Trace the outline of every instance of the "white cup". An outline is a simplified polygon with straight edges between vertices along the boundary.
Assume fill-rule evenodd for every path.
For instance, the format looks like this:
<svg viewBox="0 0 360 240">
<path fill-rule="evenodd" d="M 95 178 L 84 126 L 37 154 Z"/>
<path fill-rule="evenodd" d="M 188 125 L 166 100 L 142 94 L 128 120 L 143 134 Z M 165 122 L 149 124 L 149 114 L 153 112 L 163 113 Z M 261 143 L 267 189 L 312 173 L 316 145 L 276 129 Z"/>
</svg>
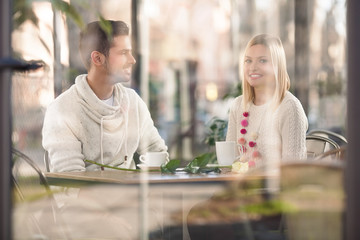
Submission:
<svg viewBox="0 0 360 240">
<path fill-rule="evenodd" d="M 143 162 L 146 166 L 153 167 L 158 167 L 162 165 L 164 163 L 168 161 L 169 161 L 169 154 L 166 152 L 148 152 L 145 154 L 140 156 L 140 161 Z"/>
<path fill-rule="evenodd" d="M 234 141 L 218 141 L 220 142 L 216 142 L 216 153 L 218 164 L 221 166 L 227 166 L 232 165 L 236 158 L 237 158 L 236 153 L 236 145 Z"/>
</svg>

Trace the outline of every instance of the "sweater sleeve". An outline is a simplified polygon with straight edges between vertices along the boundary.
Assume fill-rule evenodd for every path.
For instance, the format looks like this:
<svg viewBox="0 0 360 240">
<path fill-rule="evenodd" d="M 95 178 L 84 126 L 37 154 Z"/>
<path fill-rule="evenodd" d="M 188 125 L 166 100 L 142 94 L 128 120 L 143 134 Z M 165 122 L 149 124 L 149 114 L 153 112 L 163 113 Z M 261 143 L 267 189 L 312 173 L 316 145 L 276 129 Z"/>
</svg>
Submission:
<svg viewBox="0 0 360 240">
<path fill-rule="evenodd" d="M 136 151 L 140 154 L 143 154 L 147 152 L 158 152 L 167 151 L 168 149 L 164 141 L 160 135 L 157 129 L 154 125 L 151 115 L 144 101 L 137 95 L 136 96 L 138 104 L 138 112 L 140 121 L 139 122 L 140 125 L 138 130 L 140 135 L 138 150 Z"/>
<path fill-rule="evenodd" d="M 70 115 L 64 114 L 61 110 L 60 104 L 54 104 L 49 106 L 47 110 L 45 115 L 43 127 L 42 132 L 43 137 L 42 142 L 44 149 L 48 152 L 50 161 L 50 171 L 55 172 L 84 171 L 85 171 L 84 157 L 81 150 L 82 146 L 81 143 L 75 135 L 69 121 Z"/>
<path fill-rule="evenodd" d="M 308 127 L 308 123 L 307 118 L 300 102 L 296 99 L 289 99 L 284 103 L 284 107 L 281 111 L 280 129 L 282 138 L 282 160 L 301 159 L 306 159 L 306 132 Z"/>
</svg>

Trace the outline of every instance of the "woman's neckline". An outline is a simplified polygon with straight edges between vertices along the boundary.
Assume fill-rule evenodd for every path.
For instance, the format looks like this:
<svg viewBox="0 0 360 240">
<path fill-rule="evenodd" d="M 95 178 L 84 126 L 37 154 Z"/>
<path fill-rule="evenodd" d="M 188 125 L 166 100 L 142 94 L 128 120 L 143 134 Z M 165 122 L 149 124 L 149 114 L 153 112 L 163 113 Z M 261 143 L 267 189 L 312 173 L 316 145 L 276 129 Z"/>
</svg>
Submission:
<svg viewBox="0 0 360 240">
<path fill-rule="evenodd" d="M 257 105 L 252 101 L 251 100 L 251 105 L 256 108 L 261 108 L 269 105 L 271 101 L 271 100 L 268 101 L 262 104 L 258 105 Z"/>
</svg>

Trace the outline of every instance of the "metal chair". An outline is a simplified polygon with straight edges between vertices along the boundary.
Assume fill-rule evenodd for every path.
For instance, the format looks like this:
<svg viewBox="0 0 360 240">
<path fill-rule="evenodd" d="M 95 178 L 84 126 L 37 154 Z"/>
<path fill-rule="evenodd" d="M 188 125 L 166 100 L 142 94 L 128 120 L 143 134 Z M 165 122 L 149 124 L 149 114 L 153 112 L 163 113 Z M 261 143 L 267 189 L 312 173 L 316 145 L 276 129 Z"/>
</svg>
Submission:
<svg viewBox="0 0 360 240">
<path fill-rule="evenodd" d="M 336 142 L 329 138 L 324 137 L 315 135 L 307 135 L 306 138 L 306 143 L 308 158 L 314 158 L 314 159 L 318 158 L 323 154 L 329 151 L 336 149 L 340 149 L 340 147 Z M 334 157 L 340 157 L 337 153 Z"/>
<path fill-rule="evenodd" d="M 13 215 L 14 225 L 14 239 L 27 239 L 41 236 L 42 237 L 65 239 L 69 239 L 66 230 L 65 225 L 62 219 L 46 177 L 37 164 L 26 155 L 18 150 L 13 148 L 12 153 L 13 158 L 12 175 L 14 203 Z"/>
<path fill-rule="evenodd" d="M 28 156 L 18 150 L 13 148 L 12 150 L 13 160 L 12 175 L 13 181 L 16 185 L 22 196 L 22 200 L 29 200 L 26 198 L 31 198 L 34 194 L 33 190 L 36 189 L 41 192 L 45 196 L 50 196 L 52 193 L 50 189 L 49 185 L 45 176 L 37 164 L 31 160 Z M 32 190 L 29 193 L 28 190 Z"/>
<path fill-rule="evenodd" d="M 49 155 L 47 151 L 45 151 L 44 154 L 44 162 L 45 168 L 47 172 L 50 172 L 50 162 Z"/>
<path fill-rule="evenodd" d="M 323 129 L 315 129 L 308 132 L 307 135 L 313 135 L 320 136 L 324 137 L 329 138 L 334 141 L 340 146 L 346 145 L 348 143 L 346 138 L 343 136 L 339 134 L 332 131 L 327 130 Z"/>
<path fill-rule="evenodd" d="M 346 147 L 347 146 L 342 146 L 338 149 L 334 149 L 326 152 L 322 154 L 317 157 L 316 156 L 316 160 L 336 160 L 345 161 Z"/>
</svg>

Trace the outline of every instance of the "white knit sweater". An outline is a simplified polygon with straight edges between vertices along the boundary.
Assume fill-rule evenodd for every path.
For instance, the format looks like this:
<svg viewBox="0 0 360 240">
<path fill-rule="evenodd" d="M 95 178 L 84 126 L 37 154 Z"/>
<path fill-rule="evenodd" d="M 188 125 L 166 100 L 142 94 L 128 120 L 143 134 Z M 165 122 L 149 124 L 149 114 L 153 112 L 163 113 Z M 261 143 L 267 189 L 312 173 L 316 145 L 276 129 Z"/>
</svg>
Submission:
<svg viewBox="0 0 360 240">
<path fill-rule="evenodd" d="M 116 84 L 114 90 L 114 106 L 109 106 L 98 98 L 91 89 L 86 80 L 86 75 L 80 75 L 75 79 L 75 84 L 53 101 L 48 107 L 46 113 L 42 132 L 43 136 L 43 148 L 48 151 L 51 163 L 51 171 L 55 172 L 99 170 L 99 166 L 85 162 L 83 161 L 86 159 L 113 166 L 127 168 L 135 168 L 135 164 L 133 160 L 133 154 L 137 151 L 140 155 L 150 151 L 167 151 L 167 147 L 154 125 L 146 105 L 134 90 L 125 87 L 120 84 Z"/>
<path fill-rule="evenodd" d="M 258 132 L 258 137 L 256 140 L 256 149 L 260 152 L 263 163 L 276 169 L 283 160 L 306 159 L 306 133 L 308 126 L 308 122 L 300 101 L 290 92 L 286 92 L 284 99 L 276 109 L 272 110 L 270 103 L 258 106 L 251 103 L 247 110 L 242 109 L 242 96 L 237 97 L 233 102 L 230 109 L 227 136 L 226 141 L 236 141 L 243 136 L 246 140 L 246 145 L 247 149 L 253 149 L 248 146 L 251 133 Z M 249 112 L 248 120 L 247 133 L 243 135 L 239 132 L 243 128 L 240 122 L 246 118 L 242 115 L 245 111 Z"/>
</svg>

